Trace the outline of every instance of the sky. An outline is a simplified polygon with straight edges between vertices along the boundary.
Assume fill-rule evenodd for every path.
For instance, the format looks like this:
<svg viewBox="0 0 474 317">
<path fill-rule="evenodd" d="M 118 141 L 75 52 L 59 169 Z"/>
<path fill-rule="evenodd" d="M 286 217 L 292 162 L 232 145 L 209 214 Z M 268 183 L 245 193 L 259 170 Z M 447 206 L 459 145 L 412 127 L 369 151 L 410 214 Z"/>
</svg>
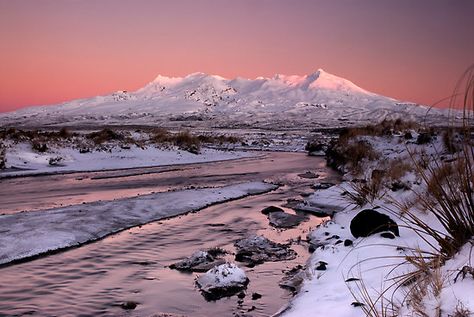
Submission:
<svg viewBox="0 0 474 317">
<path fill-rule="evenodd" d="M 52 104 L 67 100 L 105 94 L 119 90 L 137 90 L 159 74 L 167 76 L 183 76 L 195 72 L 214 74 L 229 78 L 239 77 L 254 78 L 260 76 L 270 77 L 276 74 L 309 74 L 321 68 L 330 73 L 349 79 L 364 89 L 402 100 L 431 105 L 450 95 L 463 72 L 474 62 L 474 0 L 326 0 L 69 0 L 0 0 L 0 112 L 9 111 L 27 106 Z"/>
</svg>

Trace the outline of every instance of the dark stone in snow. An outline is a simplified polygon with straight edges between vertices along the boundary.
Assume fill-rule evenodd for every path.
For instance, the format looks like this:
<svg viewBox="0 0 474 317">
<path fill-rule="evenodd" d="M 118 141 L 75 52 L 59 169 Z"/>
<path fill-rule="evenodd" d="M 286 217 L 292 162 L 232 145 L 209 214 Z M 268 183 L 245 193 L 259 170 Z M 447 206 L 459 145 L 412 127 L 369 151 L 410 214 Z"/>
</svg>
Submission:
<svg viewBox="0 0 474 317">
<path fill-rule="evenodd" d="M 327 268 L 328 263 L 327 265 L 327 263 L 323 261 L 319 261 L 319 265 L 315 268 L 315 270 L 322 271 L 326 270 Z"/>
<path fill-rule="evenodd" d="M 236 296 L 240 299 L 246 298 L 244 297 L 246 296 L 245 292 L 241 291 L 243 292 L 241 292 Z"/>
<path fill-rule="evenodd" d="M 344 246 L 347 246 L 345 247 L 353 245 L 353 241 L 349 239 L 346 239 L 344 242 Z"/>
<path fill-rule="evenodd" d="M 284 212 L 284 210 L 278 207 L 274 206 L 270 206 L 265 208 L 260 212 L 262 213 L 266 215 L 267 215 L 274 212 Z"/>
<path fill-rule="evenodd" d="M 392 232 L 388 231 L 386 232 L 384 232 L 380 234 L 381 237 L 390 239 L 394 239 L 396 238 L 394 234 Z"/>
<path fill-rule="evenodd" d="M 390 231 L 397 236 L 399 236 L 399 232 L 398 225 L 388 216 L 384 214 L 378 212 L 372 209 L 365 209 L 358 213 L 352 220 L 350 225 L 350 229 L 352 234 L 355 238 L 362 237 L 366 237 L 379 232 Z"/>
<path fill-rule="evenodd" d="M 261 298 L 263 296 L 260 294 L 255 292 L 255 293 L 252 294 L 252 300 L 257 300 Z"/>
</svg>

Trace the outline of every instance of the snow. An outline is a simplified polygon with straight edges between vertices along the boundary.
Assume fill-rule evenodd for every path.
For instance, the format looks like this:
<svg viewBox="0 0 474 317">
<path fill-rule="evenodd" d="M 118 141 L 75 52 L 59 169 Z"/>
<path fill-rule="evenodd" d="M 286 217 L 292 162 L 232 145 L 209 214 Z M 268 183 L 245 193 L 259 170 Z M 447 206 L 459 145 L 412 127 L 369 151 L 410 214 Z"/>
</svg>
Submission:
<svg viewBox="0 0 474 317">
<path fill-rule="evenodd" d="M 166 77 L 161 75 L 151 82 L 135 92 L 122 92 L 109 95 L 70 101 L 54 106 L 34 107 L 0 115 L 0 120 L 4 126 L 16 124 L 35 125 L 39 122 L 49 125 L 138 124 L 169 126 L 173 124 L 170 120 L 178 116 L 192 116 L 201 120 L 190 120 L 192 125 L 217 127 L 248 126 L 263 128 L 274 127 L 281 129 L 292 129 L 296 126 L 309 128 L 322 127 L 336 127 L 351 124 L 371 123 L 387 118 L 424 119 L 429 108 L 399 101 L 366 91 L 349 81 L 319 69 L 310 75 L 276 75 L 271 78 L 259 77 L 255 79 L 228 79 L 215 75 L 196 73 L 183 77 Z M 431 109 L 426 117 L 427 122 L 445 123 L 448 112 L 443 110 Z M 302 102 L 308 106 L 301 108 Z"/>
<path fill-rule="evenodd" d="M 243 270 L 233 263 L 225 263 L 211 269 L 204 274 L 198 277 L 196 281 L 202 291 L 209 293 L 219 289 L 225 289 L 230 288 L 243 287 L 247 284 L 248 280 L 244 270 Z"/>
<path fill-rule="evenodd" d="M 115 146 L 111 151 L 100 151 L 96 150 L 86 153 L 81 153 L 76 149 L 69 147 L 54 147 L 46 152 L 42 153 L 35 152 L 31 149 L 31 145 L 26 143 L 9 144 L 6 155 L 7 166 L 10 170 L 1 172 L 0 177 L 19 175 L 28 175 L 48 173 L 59 173 L 81 171 L 94 171 L 126 168 L 158 166 L 207 162 L 237 159 L 254 155 L 250 152 L 220 151 L 212 149 L 202 149 L 200 154 L 193 154 L 186 151 L 175 149 L 164 149 L 151 146 L 144 148 L 133 145 L 128 149 L 124 149 L 119 146 Z M 51 166 L 49 163 L 50 159 L 58 157 L 62 158 L 58 165 Z"/>
<path fill-rule="evenodd" d="M 278 187 L 274 185 L 260 182 L 248 182 L 223 187 L 189 190 L 152 194 L 134 198 L 120 199 L 112 201 L 102 201 L 60 208 L 31 212 L 27 212 L 0 216 L 0 265 L 16 260 L 23 259 L 59 249 L 75 246 L 102 238 L 118 231 L 150 222 L 198 210 L 210 205 L 235 199 L 250 195 L 258 194 L 270 191 Z"/>
<path fill-rule="evenodd" d="M 419 255 L 418 250 L 425 252 L 437 252 L 432 248 L 437 244 L 431 237 L 418 233 L 409 226 L 397 203 L 413 200 L 414 191 L 422 192 L 424 185 L 413 171 L 408 171 L 403 178 L 414 190 L 386 191 L 369 205 L 357 206 L 350 202 L 344 192 L 354 190 L 349 182 L 354 176 L 347 174 L 343 177 L 347 180 L 340 185 L 317 191 L 307 199 L 305 205 L 317 208 L 329 206 L 337 211 L 332 219 L 319 226 L 308 235 L 308 239 L 316 248 L 306 265 L 306 277 L 301 290 L 288 306 L 283 308 L 277 315 L 287 317 L 322 316 L 355 317 L 367 316 L 362 308 L 353 306 L 355 302 L 365 302 L 363 294 L 366 290 L 379 312 L 388 309 L 388 316 L 392 315 L 391 306 L 401 309 L 394 312 L 393 316 L 411 316 L 416 315 L 413 310 L 414 304 L 410 304 L 406 294 L 413 285 L 397 287 L 396 281 L 405 274 L 416 271 L 416 267 L 407 261 L 409 257 Z M 459 270 L 465 266 L 472 267 L 474 262 L 474 241 L 471 241 L 456 255 L 441 266 L 439 272 L 429 271 L 428 279 L 435 279 L 438 274 L 442 285 L 440 293 L 437 297 L 432 284 L 420 284 L 422 289 L 420 304 L 427 316 L 438 316 L 437 309 L 441 311 L 442 315 L 453 316 L 456 308 L 464 307 L 473 313 L 474 275 L 468 273 L 464 280 L 461 275 L 456 282 L 454 280 Z M 424 152 L 427 157 L 444 154 L 440 137 L 425 145 L 418 145 L 410 141 L 406 143 L 402 136 L 388 137 L 360 137 L 371 143 L 376 151 L 383 154 L 378 162 L 367 162 L 363 175 L 368 176 L 378 163 L 389 158 L 394 159 L 410 160 L 409 150 L 415 157 Z M 388 239 L 377 234 L 364 238 L 355 239 L 350 232 L 350 222 L 357 213 L 366 208 L 375 208 L 378 212 L 386 214 L 398 224 L 401 236 Z M 412 205 L 411 210 L 434 230 L 445 232 L 433 215 L 420 210 L 417 205 Z M 328 263 L 326 270 L 317 270 L 321 260 Z M 353 245 L 345 245 L 336 241 L 353 240 Z M 422 294 L 425 289 L 427 294 Z"/>
</svg>

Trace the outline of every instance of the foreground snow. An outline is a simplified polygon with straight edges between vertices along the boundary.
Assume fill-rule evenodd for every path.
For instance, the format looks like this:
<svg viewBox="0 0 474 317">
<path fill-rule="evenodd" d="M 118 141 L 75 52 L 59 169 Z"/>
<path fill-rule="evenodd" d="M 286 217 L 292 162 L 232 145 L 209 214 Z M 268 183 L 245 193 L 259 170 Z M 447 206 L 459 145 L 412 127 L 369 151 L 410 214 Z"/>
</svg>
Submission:
<svg viewBox="0 0 474 317">
<path fill-rule="evenodd" d="M 405 274 L 416 271 L 416 267 L 406 259 L 420 255 L 417 250 L 428 252 L 437 252 L 432 248 L 438 244 L 429 236 L 420 234 L 408 226 L 397 202 L 405 202 L 414 201 L 414 191 L 423 192 L 423 181 L 414 172 L 410 171 L 400 179 L 414 190 L 386 190 L 371 203 L 363 206 L 357 206 L 348 199 L 348 192 L 356 194 L 349 175 L 345 175 L 346 181 L 340 185 L 318 191 L 307 199 L 304 205 L 307 210 L 329 211 L 330 216 L 336 210 L 332 220 L 321 225 L 308 235 L 308 239 L 315 246 L 315 250 L 307 264 L 306 279 L 300 292 L 280 314 L 285 317 L 322 316 L 355 317 L 367 316 L 360 304 L 368 310 L 372 308 L 367 302 L 370 298 L 374 303 L 372 316 L 418 316 L 417 310 L 423 312 L 424 316 L 437 316 L 441 313 L 445 316 L 470 316 L 470 314 L 460 315 L 454 314 L 465 309 L 474 313 L 474 276 L 469 273 L 462 280 L 462 275 L 455 281 L 456 274 L 465 266 L 473 267 L 474 259 L 473 249 L 474 241 L 465 245 L 461 251 L 438 270 L 428 270 L 426 280 L 435 282 L 426 283 L 415 281 L 402 285 L 396 282 Z M 398 159 L 402 162 L 408 162 L 410 155 L 406 149 L 411 148 L 411 153 L 421 153 L 425 156 L 444 154 L 440 137 L 427 145 L 418 145 L 413 142 L 408 142 L 400 135 L 392 138 L 365 137 L 381 155 L 380 161 L 390 159 Z M 373 208 L 393 219 L 399 225 L 400 237 L 384 238 L 379 233 L 365 238 L 353 238 L 350 229 L 351 221 L 362 209 Z M 444 232 L 438 221 L 430 214 L 418 209 L 417 205 L 411 205 L 411 209 L 433 229 Z M 366 162 L 365 176 L 370 175 L 377 162 Z M 413 298 L 407 295 L 413 287 L 420 298 Z M 317 270 L 321 262 L 327 263 L 325 270 Z M 340 243 L 349 240 L 354 243 Z M 436 289 L 438 282 L 440 291 Z"/>
<path fill-rule="evenodd" d="M 221 187 L 160 193 L 132 198 L 103 202 L 97 202 L 41 211 L 29 212 L 0 216 L 0 265 L 16 260 L 23 259 L 51 251 L 79 245 L 83 243 L 99 239 L 112 233 L 128 228 L 164 218 L 170 217 L 201 209 L 207 206 L 250 195 L 263 193 L 275 189 L 275 185 L 259 182 L 250 182 Z"/>
<path fill-rule="evenodd" d="M 193 154 L 179 149 L 164 149 L 148 146 L 150 147 L 142 148 L 133 145 L 128 149 L 124 149 L 117 146 L 107 151 L 93 151 L 86 153 L 81 153 L 76 149 L 68 147 L 57 147 L 44 153 L 39 153 L 32 150 L 30 144 L 26 143 L 10 144 L 6 156 L 8 170 L 0 172 L 0 177 L 18 175 L 27 175 L 49 173 L 85 171 L 93 171 L 141 167 L 162 166 L 167 165 L 197 163 L 235 159 L 252 156 L 253 154 L 249 152 L 235 151 L 222 151 L 211 149 L 202 149 L 201 153 L 197 154 Z M 51 165 L 50 161 L 56 158 L 61 158 L 57 164 Z"/>
</svg>

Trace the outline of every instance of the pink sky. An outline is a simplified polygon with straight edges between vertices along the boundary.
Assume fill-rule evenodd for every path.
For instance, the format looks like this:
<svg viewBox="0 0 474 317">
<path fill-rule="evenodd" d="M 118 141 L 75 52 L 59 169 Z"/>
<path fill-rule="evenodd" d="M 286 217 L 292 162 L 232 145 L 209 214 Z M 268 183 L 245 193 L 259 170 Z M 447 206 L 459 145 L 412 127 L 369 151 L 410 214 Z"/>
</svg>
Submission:
<svg viewBox="0 0 474 317">
<path fill-rule="evenodd" d="M 458 79 L 466 68 L 474 62 L 474 1 L 414 0 L 324 0 L 171 0 L 167 1 L 135 0 L 126 1 L 114 0 L 0 0 L 0 111 L 8 111 L 27 106 L 57 103 L 66 100 L 103 94 L 118 90 L 136 90 L 160 74 L 170 76 L 180 76 L 199 71 L 231 78 L 238 76 L 252 78 L 280 73 L 287 74 L 309 74 L 319 68 L 348 79 L 368 90 L 399 99 L 431 104 L 450 95 Z"/>
</svg>

